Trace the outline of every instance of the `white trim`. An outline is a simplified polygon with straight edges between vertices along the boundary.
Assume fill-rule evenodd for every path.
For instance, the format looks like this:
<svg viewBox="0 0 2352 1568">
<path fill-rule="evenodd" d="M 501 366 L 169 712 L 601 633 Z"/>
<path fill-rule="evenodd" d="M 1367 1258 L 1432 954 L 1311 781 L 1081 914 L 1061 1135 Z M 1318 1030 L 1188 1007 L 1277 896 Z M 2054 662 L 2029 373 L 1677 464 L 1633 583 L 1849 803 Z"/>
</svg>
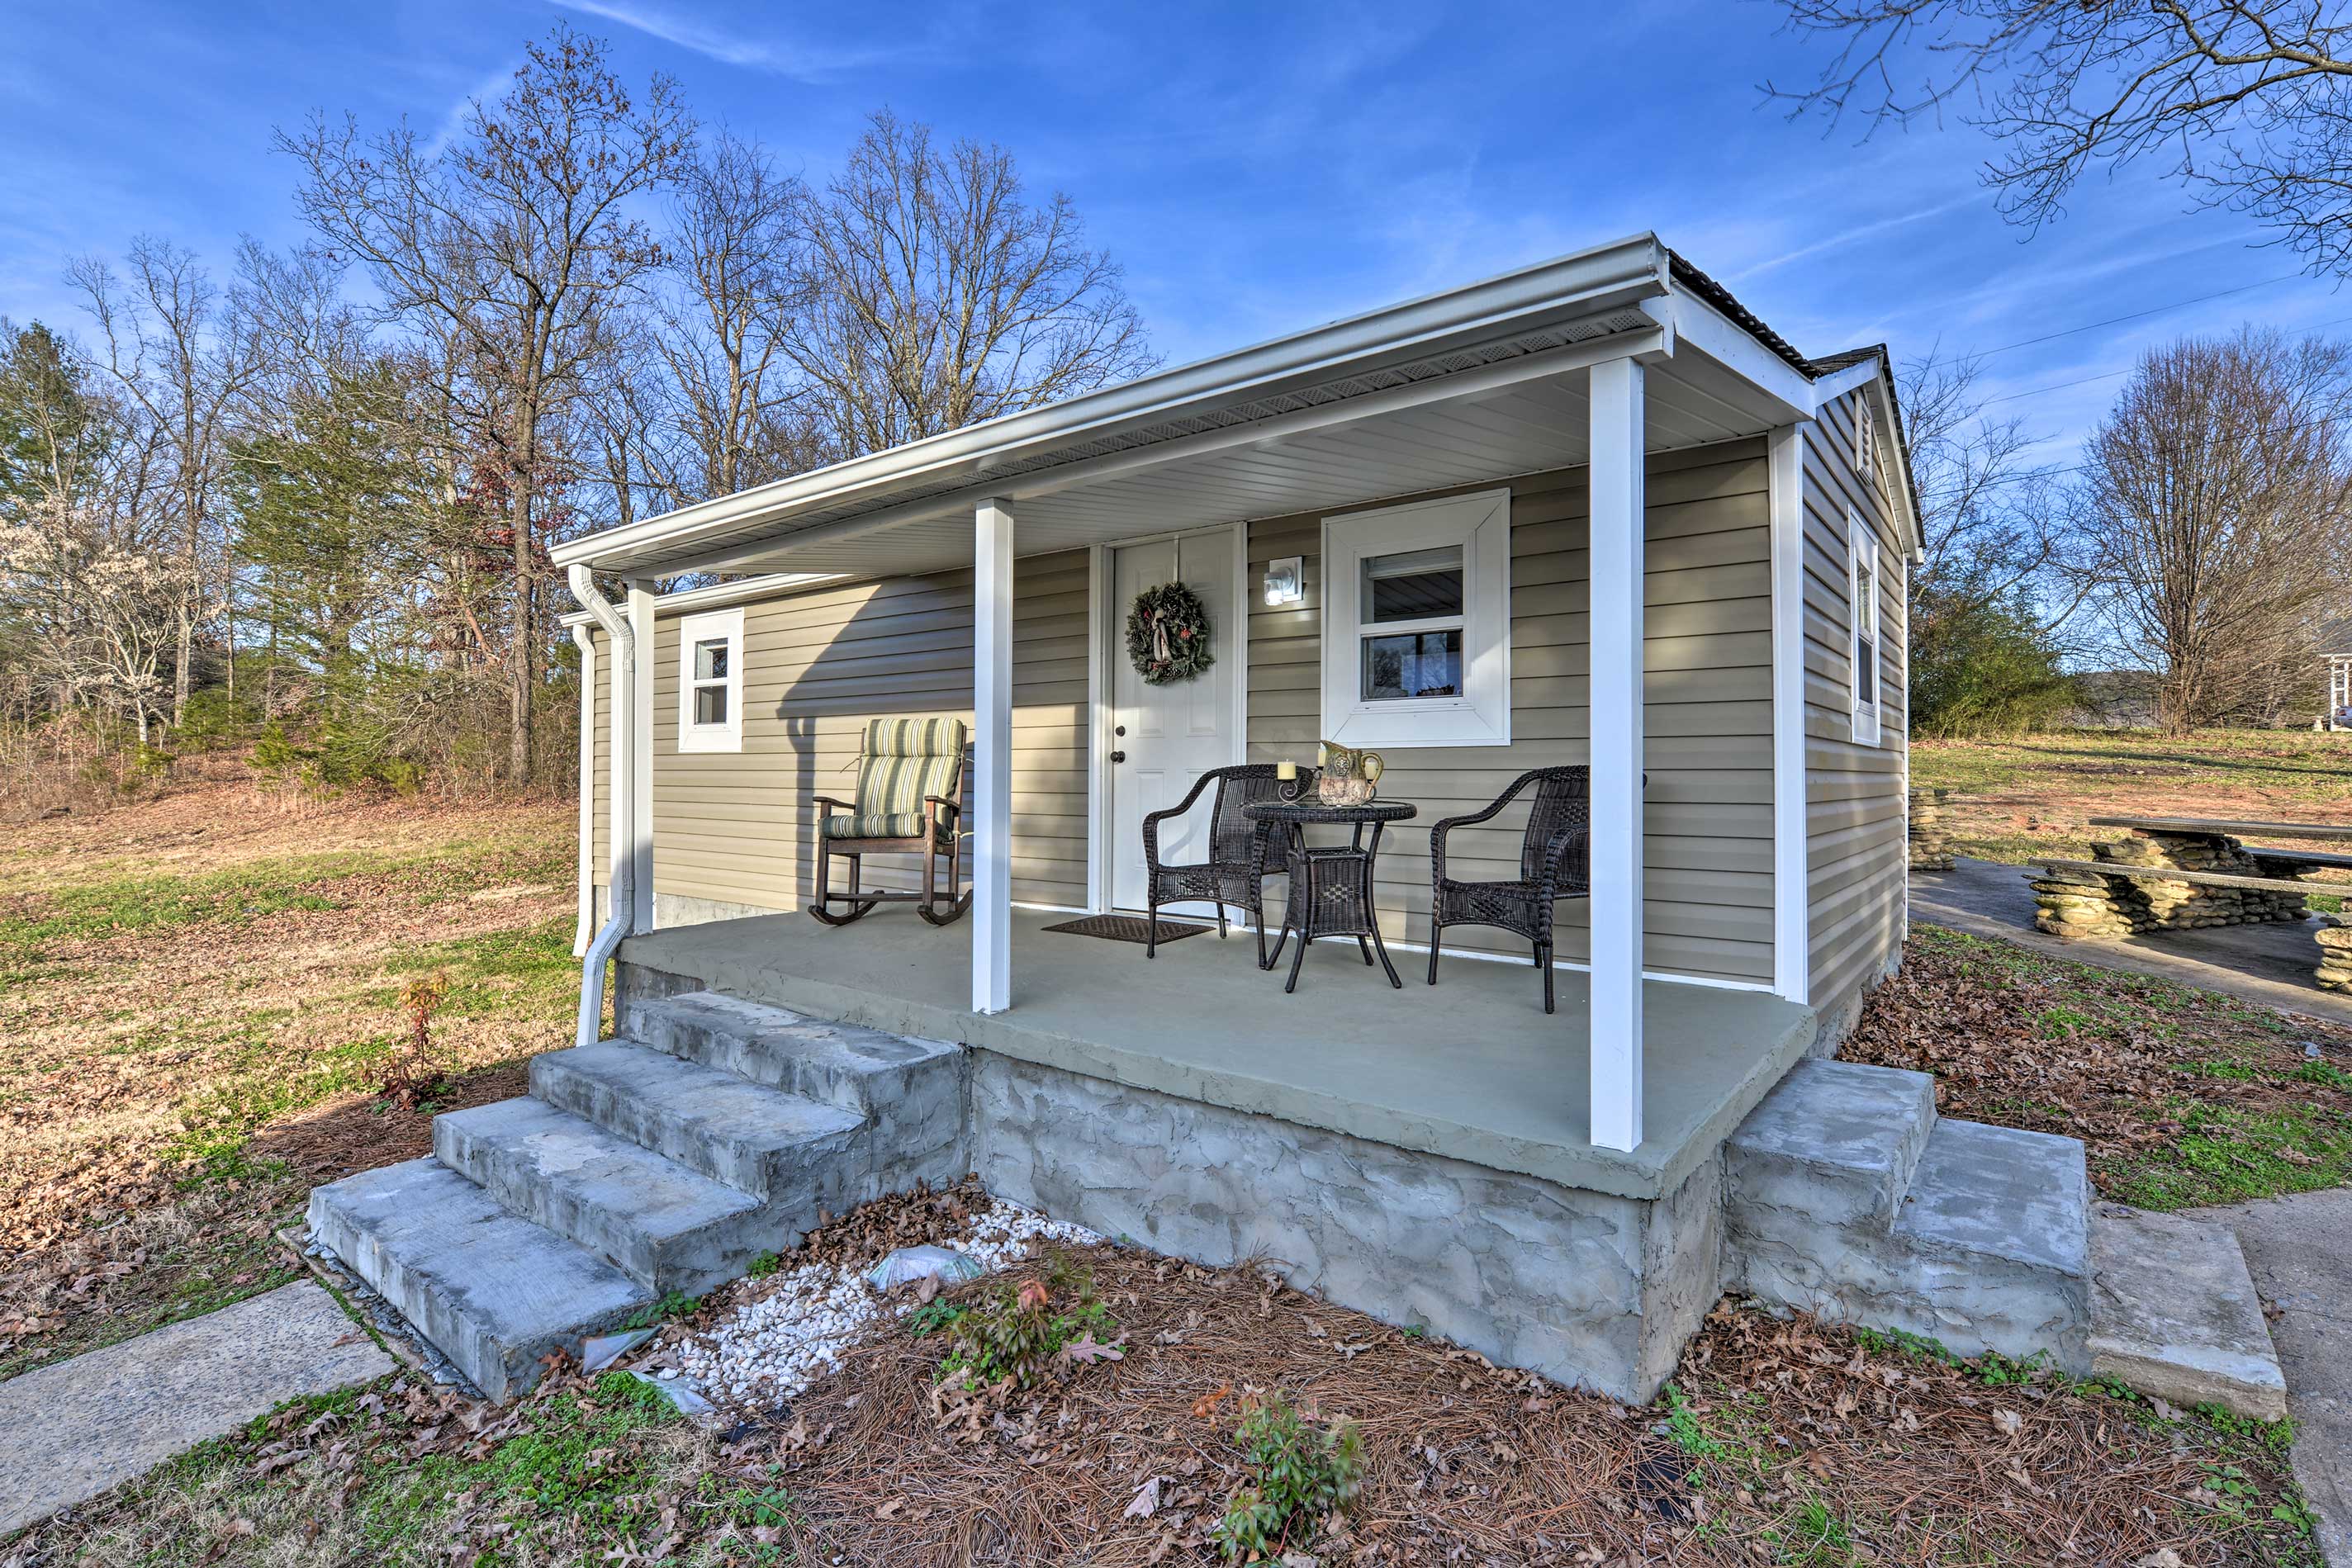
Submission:
<svg viewBox="0 0 2352 1568">
<path fill-rule="evenodd" d="M 1465 495 L 1326 516 L 1321 519 L 1320 737 L 1349 747 L 1507 746 L 1511 741 L 1510 489 L 1504 486 Z M 1362 622 L 1358 565 L 1367 557 L 1453 546 L 1463 550 L 1462 690 L 1454 697 L 1368 700 L 1361 696 L 1361 641 L 1376 632 Z M 1394 622 L 1386 630 L 1408 633 L 1426 622 Z"/>
<path fill-rule="evenodd" d="M 1900 569 L 1903 580 L 1895 597 L 1903 632 L 1897 664 L 1903 696 L 1903 725 L 1898 732 L 1902 791 L 1901 800 L 1904 808 L 1906 867 L 1902 879 L 1902 923 L 1897 944 L 1907 942 L 1910 927 L 1910 880 L 1908 873 L 1908 834 L 1911 751 L 1908 720 L 1911 710 L 1911 695 L 1909 690 L 1909 661 L 1908 580 L 1910 569 L 1907 562 Z"/>
<path fill-rule="evenodd" d="M 1852 738 L 1856 745 L 1876 747 L 1881 744 L 1884 673 L 1884 627 L 1881 609 L 1884 598 L 1880 544 L 1875 529 L 1851 503 L 1847 508 L 1847 548 L 1848 690 Z M 1871 632 L 1868 660 L 1863 656 L 1863 629 L 1866 607 Z M 1867 669 L 1870 697 L 1864 699 L 1864 672 Z M 1865 567 L 1867 570 L 1866 601 L 1864 578 Z"/>
<path fill-rule="evenodd" d="M 1630 1151 L 1643 1138 L 1643 862 L 1645 457 L 1643 434 L 1644 370 L 1631 359 L 1599 363 L 1591 371 L 1589 406 L 1590 891 L 1590 1134 L 1595 1146 Z"/>
<path fill-rule="evenodd" d="M 1104 810 L 1108 797 L 1106 770 L 1110 723 L 1108 612 L 1109 546 L 1098 544 L 1087 546 L 1087 710 L 1088 763 L 1087 772 L 1087 914 L 1108 910 L 1108 883 L 1109 874 Z"/>
<path fill-rule="evenodd" d="M 633 930 L 646 933 L 656 928 L 655 904 L 655 690 L 657 651 L 656 620 L 656 597 L 648 580 L 634 579 L 627 583 L 628 614 L 632 628 L 634 654 L 630 661 L 633 691 L 628 708 L 632 736 L 627 750 L 633 784 L 628 793 L 631 821 L 627 838 L 632 862 Z"/>
<path fill-rule="evenodd" d="M 1793 1002 L 1808 1003 L 1811 968 L 1809 843 L 1804 640 L 1804 455 L 1809 434 L 1807 425 L 1790 425 L 1772 432 L 1768 447 L 1773 716 L 1774 991 Z"/>
<path fill-rule="evenodd" d="M 1012 414 L 558 544 L 551 552 L 558 565 L 606 560 L 664 547 L 683 549 L 746 524 L 788 528 L 794 513 L 854 505 L 887 488 L 995 467 L 1085 440 L 1137 429 L 1293 387 L 1326 381 L 1408 354 L 1421 356 L 1601 314 L 1667 293 L 1671 287 L 1666 249 L 1654 234 L 1643 233 L 1487 279 L 1359 315 L 1039 408 Z M 1264 432 L 1253 425 L 1241 438 L 1257 440 Z M 1035 493 L 1023 486 L 1013 498 Z"/>
<path fill-rule="evenodd" d="M 1010 896 L 1014 514 L 1007 503 L 994 499 L 975 508 L 974 670 L 975 753 L 971 976 L 972 1011 L 983 1014 L 1000 1013 L 1010 1008 Z"/>
<path fill-rule="evenodd" d="M 677 747 L 679 753 L 734 753 L 742 749 L 743 702 L 744 611 L 739 607 L 695 613 L 683 618 L 678 624 L 677 718 Z M 727 670 L 722 681 L 699 679 L 695 673 L 695 654 L 700 644 L 721 640 L 726 647 Z M 724 685 L 726 716 L 721 723 L 707 724 L 695 721 L 696 697 L 701 686 Z"/>
<path fill-rule="evenodd" d="M 1122 625 L 1110 601 L 1113 570 L 1110 555 L 1118 549 L 1171 540 L 1202 538 L 1230 529 L 1235 540 L 1234 595 L 1226 626 L 1239 625 L 1238 636 L 1229 632 L 1216 656 L 1229 666 L 1232 684 L 1229 761 L 1236 765 L 1246 761 L 1248 613 L 1251 606 L 1245 523 L 1229 523 L 1188 529 L 1158 531 L 1088 546 L 1088 731 L 1092 741 L 1087 775 L 1087 885 L 1091 914 L 1114 910 L 1108 807 L 1112 799 L 1110 752 L 1116 674 Z"/>
<path fill-rule="evenodd" d="M 1881 378 L 1885 372 L 1885 362 L 1882 357 L 1874 356 L 1827 375 L 1813 383 L 1811 405 L 1813 413 L 1817 416 L 1821 410 L 1860 387 L 1868 385 Z"/>
<path fill-rule="evenodd" d="M 1792 365 L 1701 297 L 1679 286 L 1671 295 L 1671 322 L 1675 340 L 1708 356 L 1780 404 L 1785 417 L 1805 417 L 1814 406 L 1814 383 Z M 1660 302 L 1653 302 L 1654 315 Z"/>
<path fill-rule="evenodd" d="M 690 610 L 743 603 L 791 591 L 845 580 L 845 573 L 773 572 L 656 595 L 657 613 L 667 615 Z M 589 624 L 593 618 L 585 611 L 573 611 L 560 617 L 560 623 L 568 628 Z"/>
<path fill-rule="evenodd" d="M 588 618 L 583 611 L 582 623 L 572 626 L 571 635 L 580 653 L 580 726 L 578 747 L 577 915 L 573 956 L 584 958 L 595 935 L 593 842 L 595 779 L 593 727 L 596 695 L 597 653 Z"/>
</svg>

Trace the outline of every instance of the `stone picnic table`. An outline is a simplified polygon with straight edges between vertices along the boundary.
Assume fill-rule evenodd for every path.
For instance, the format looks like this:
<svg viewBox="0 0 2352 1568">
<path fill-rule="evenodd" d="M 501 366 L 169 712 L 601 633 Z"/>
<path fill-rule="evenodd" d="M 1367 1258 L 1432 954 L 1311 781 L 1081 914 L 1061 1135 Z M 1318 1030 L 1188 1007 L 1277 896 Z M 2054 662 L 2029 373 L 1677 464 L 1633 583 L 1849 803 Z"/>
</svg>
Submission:
<svg viewBox="0 0 2352 1568">
<path fill-rule="evenodd" d="M 2092 845 L 2092 861 L 2049 857 L 2036 862 L 2043 873 L 2033 879 L 2039 928 L 2060 936 L 2120 938 L 2154 932 L 2266 923 L 2300 923 L 2310 917 L 2307 901 L 2312 892 L 2352 894 L 2352 883 L 2309 883 L 2302 880 L 2314 871 L 2352 867 L 2352 855 L 2244 842 L 2249 834 L 2352 844 L 2352 825 L 2171 817 L 2097 816 L 2088 819 L 2091 827 L 2126 829 L 2134 837 Z M 2337 917 L 2321 915 L 2317 984 L 2326 988 L 2352 991 L 2352 927 Z"/>
</svg>

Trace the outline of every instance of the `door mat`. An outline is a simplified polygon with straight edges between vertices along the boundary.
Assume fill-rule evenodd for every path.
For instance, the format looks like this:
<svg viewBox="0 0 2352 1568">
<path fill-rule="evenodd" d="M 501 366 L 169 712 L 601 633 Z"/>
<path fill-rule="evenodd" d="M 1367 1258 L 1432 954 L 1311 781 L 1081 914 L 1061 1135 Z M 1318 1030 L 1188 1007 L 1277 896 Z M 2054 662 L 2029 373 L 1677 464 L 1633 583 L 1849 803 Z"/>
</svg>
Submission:
<svg viewBox="0 0 2352 1568">
<path fill-rule="evenodd" d="M 1148 944 L 1149 938 L 1146 918 L 1118 915 L 1093 915 L 1043 928 L 1045 932 L 1072 934 L 1138 944 Z M 1159 941 L 1162 944 L 1200 934 L 1213 927 L 1192 924 L 1180 924 L 1164 917 L 1159 923 Z"/>
</svg>

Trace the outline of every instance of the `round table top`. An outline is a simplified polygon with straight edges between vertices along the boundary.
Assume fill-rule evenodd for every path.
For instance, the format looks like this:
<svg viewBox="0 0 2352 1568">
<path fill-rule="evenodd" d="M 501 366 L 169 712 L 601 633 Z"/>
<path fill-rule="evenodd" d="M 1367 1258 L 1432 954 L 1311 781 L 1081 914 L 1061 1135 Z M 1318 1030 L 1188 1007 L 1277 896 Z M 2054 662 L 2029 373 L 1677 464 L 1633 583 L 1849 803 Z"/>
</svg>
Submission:
<svg viewBox="0 0 2352 1568">
<path fill-rule="evenodd" d="M 1374 801 L 1354 806 L 1326 804 L 1318 799 L 1304 799 L 1298 801 L 1262 800 L 1244 805 L 1243 815 L 1253 821 L 1306 823 L 1383 823 L 1406 820 L 1417 815 L 1417 806 L 1405 802 Z"/>
</svg>

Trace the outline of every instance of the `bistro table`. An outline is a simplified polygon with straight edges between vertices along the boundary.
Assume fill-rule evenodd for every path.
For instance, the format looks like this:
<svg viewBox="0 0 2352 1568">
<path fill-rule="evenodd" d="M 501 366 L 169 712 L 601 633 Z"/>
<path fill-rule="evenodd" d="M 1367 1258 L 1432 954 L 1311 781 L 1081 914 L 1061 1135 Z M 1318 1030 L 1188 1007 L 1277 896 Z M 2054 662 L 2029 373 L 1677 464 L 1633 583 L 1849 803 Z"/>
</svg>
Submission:
<svg viewBox="0 0 2352 1568">
<path fill-rule="evenodd" d="M 1312 800 L 1295 802 L 1263 800 L 1244 806 L 1244 816 L 1254 823 L 1253 864 L 1265 867 L 1269 842 L 1277 829 L 1284 831 L 1289 888 L 1282 929 L 1272 953 L 1261 962 L 1261 968 L 1272 969 L 1295 929 L 1300 938 L 1284 990 L 1294 993 L 1306 950 L 1320 936 L 1354 936 L 1369 967 L 1377 958 L 1394 988 L 1402 984 L 1388 956 L 1377 922 L 1373 893 L 1374 865 L 1384 825 L 1415 817 L 1418 809 L 1410 803 L 1373 801 L 1360 806 L 1329 805 Z M 1305 842 L 1304 828 L 1320 824 L 1347 825 L 1353 830 L 1349 845 L 1309 848 Z"/>
</svg>

